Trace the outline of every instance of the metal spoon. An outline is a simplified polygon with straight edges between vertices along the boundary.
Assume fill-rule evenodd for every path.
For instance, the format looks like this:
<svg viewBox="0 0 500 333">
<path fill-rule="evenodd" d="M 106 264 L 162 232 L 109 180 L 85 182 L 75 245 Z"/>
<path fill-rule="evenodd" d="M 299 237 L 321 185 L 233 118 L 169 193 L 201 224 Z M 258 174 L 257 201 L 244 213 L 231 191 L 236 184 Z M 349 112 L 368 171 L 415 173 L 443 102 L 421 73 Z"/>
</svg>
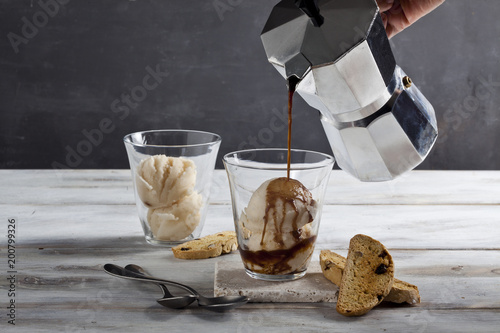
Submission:
<svg viewBox="0 0 500 333">
<path fill-rule="evenodd" d="M 248 302 L 248 297 L 244 296 L 232 296 L 210 297 L 205 297 L 199 294 L 197 291 L 190 287 L 176 282 L 171 281 L 148 276 L 136 273 L 113 264 L 106 264 L 104 267 L 105 271 L 109 274 L 119 277 L 137 280 L 165 284 L 178 287 L 186 290 L 192 294 L 198 296 L 198 305 L 206 307 L 211 310 L 221 311 L 231 309 L 242 305 Z M 156 301 L 163 306 L 163 298 Z M 138 269 L 142 269 L 139 265 Z"/>
<path fill-rule="evenodd" d="M 167 287 L 163 284 L 158 283 L 158 285 L 162 291 L 164 295 L 160 300 L 162 301 L 161 305 L 169 308 L 178 309 L 183 308 L 189 305 L 194 302 L 197 298 L 197 296 L 192 294 L 187 295 L 183 296 L 175 296 L 171 294 Z M 132 264 L 130 264 L 126 266 L 125 265 L 124 269 L 135 273 L 140 274 L 145 276 L 147 273 L 139 266 Z"/>
<path fill-rule="evenodd" d="M 162 279 L 161 281 L 163 281 L 172 285 L 175 285 L 188 291 L 198 296 L 198 304 L 212 309 L 213 310 L 224 310 L 234 308 L 238 306 L 242 305 L 248 302 L 248 297 L 244 296 L 232 296 L 210 297 L 205 297 L 199 294 L 197 291 L 190 287 L 179 283 Z M 129 265 L 129 267 L 133 267 L 134 271 L 142 272 L 142 275 L 146 278 L 151 279 L 160 280 L 154 277 L 146 275 L 144 269 L 137 265 Z M 158 303 L 163 305 L 163 301 L 168 301 L 168 298 L 163 300 L 161 299 L 157 300 Z"/>
<path fill-rule="evenodd" d="M 175 296 L 171 294 L 166 286 L 160 283 L 156 283 L 162 291 L 164 296 L 160 300 L 162 301 L 162 305 L 169 308 L 178 309 L 184 308 L 194 302 L 197 298 L 197 296 L 192 294 L 188 295 L 180 296 Z M 129 270 L 132 274 L 134 271 L 126 267 L 124 268 L 111 264 L 106 264 L 103 269 L 110 275 L 128 279 L 137 280 L 136 278 L 127 277 L 124 273 L 125 270 Z M 135 274 L 141 274 L 140 272 Z"/>
</svg>

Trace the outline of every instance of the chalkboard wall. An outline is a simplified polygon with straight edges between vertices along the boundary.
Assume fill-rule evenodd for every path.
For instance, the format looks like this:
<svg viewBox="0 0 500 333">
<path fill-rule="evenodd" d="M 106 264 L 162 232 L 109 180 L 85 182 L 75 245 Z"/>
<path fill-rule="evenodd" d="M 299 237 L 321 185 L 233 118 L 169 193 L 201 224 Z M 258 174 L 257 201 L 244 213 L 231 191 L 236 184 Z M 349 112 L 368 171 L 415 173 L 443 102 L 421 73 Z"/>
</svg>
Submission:
<svg viewBox="0 0 500 333">
<path fill-rule="evenodd" d="M 286 89 L 284 80 L 267 61 L 260 39 L 260 33 L 271 9 L 278 0 L 108 0 L 104 1 L 74 0 L 0 0 L 0 168 L 129 168 L 121 137 L 128 133 L 148 129 L 182 128 L 217 132 L 223 139 L 217 167 L 222 167 L 220 156 L 232 150 L 262 146 L 286 146 L 286 130 L 279 123 L 285 121 Z M 500 5 L 497 0 L 448 0 L 445 4 L 391 40 L 398 64 L 404 69 L 435 107 L 440 129 L 440 139 L 420 169 L 500 169 L 500 60 Z M 318 118 L 318 113 L 298 97 L 296 101 L 293 147 L 332 153 Z M 79 157 L 67 158 L 74 151 L 84 152 Z"/>
</svg>

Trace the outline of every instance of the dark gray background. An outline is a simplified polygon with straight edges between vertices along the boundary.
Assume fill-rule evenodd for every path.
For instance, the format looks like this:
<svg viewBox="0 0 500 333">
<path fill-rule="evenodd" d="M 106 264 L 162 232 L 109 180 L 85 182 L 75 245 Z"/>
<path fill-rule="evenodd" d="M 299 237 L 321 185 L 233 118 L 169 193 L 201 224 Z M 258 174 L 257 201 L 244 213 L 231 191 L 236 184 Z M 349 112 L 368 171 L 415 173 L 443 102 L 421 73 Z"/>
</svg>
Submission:
<svg viewBox="0 0 500 333">
<path fill-rule="evenodd" d="M 74 168 L 129 168 L 121 138 L 127 133 L 149 129 L 179 128 L 212 131 L 222 135 L 223 141 L 219 156 L 232 150 L 257 146 L 286 146 L 286 132 L 280 122 L 286 108 L 286 89 L 284 80 L 267 61 L 259 36 L 270 10 L 277 0 L 145 0 L 69 1 L 44 22 L 38 0 L 0 0 L 0 168 L 53 168 L 54 162 Z M 449 0 L 443 5 L 392 40 L 393 49 L 398 62 L 435 107 L 440 129 L 440 139 L 420 169 L 500 169 L 499 135 L 500 75 L 499 57 L 500 39 L 500 5 L 497 0 Z M 293 147 L 331 152 L 316 112 L 298 97 L 296 101 L 293 140 Z M 123 107 L 121 96 L 140 89 L 148 67 L 169 73 L 156 88 L 152 90 L 126 114 L 112 109 L 115 99 Z M 103 120 L 108 121 L 107 132 L 95 142 L 80 160 L 66 161 L 68 151 L 81 149 L 87 140 L 83 132 L 99 128 Z M 41 27 L 15 49 L 9 40 L 9 32 L 21 36 L 26 20 L 33 23 L 35 18 Z M 42 0 L 46 4 L 56 0 Z"/>
</svg>

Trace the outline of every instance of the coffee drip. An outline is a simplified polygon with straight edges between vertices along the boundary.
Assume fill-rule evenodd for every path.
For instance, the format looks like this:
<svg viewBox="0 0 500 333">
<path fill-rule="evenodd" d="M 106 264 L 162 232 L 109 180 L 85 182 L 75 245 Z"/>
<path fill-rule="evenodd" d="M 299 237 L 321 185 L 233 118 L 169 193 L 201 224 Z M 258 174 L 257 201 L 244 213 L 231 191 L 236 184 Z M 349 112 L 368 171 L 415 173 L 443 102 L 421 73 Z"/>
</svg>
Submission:
<svg viewBox="0 0 500 333">
<path fill-rule="evenodd" d="M 287 79 L 288 95 L 288 129 L 287 146 L 288 150 L 287 155 L 287 180 L 290 180 L 291 156 L 291 144 L 292 122 L 292 112 L 293 98 L 295 90 L 297 85 L 301 80 L 295 76 L 291 76 Z"/>
</svg>

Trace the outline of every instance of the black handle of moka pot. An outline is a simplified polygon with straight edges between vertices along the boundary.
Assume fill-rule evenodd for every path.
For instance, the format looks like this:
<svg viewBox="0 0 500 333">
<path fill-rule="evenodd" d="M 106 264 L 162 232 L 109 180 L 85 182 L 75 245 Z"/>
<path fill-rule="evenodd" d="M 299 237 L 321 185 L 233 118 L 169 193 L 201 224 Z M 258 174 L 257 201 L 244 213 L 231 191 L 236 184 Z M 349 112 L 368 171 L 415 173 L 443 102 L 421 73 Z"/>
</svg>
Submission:
<svg viewBox="0 0 500 333">
<path fill-rule="evenodd" d="M 317 4 L 317 0 L 294 0 L 297 7 L 302 10 L 305 14 L 309 16 L 314 26 L 319 27 L 323 24 L 324 20 L 323 16 L 320 14 L 318 5 Z"/>
</svg>

